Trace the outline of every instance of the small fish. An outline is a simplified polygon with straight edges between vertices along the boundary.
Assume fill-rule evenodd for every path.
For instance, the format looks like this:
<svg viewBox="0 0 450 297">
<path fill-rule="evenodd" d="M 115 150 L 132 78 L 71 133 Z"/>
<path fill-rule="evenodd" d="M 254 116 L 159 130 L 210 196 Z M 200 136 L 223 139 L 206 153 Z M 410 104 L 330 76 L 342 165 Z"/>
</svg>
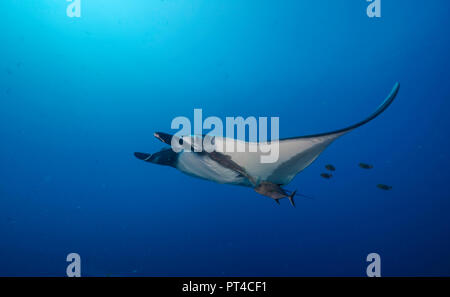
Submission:
<svg viewBox="0 0 450 297">
<path fill-rule="evenodd" d="M 324 173 L 320 174 L 321 177 L 328 179 L 332 177 L 332 174 Z"/>
<path fill-rule="evenodd" d="M 380 189 L 384 190 L 388 191 L 386 190 L 391 190 L 392 188 L 392 186 L 390 186 L 383 184 L 379 184 L 376 186 Z"/>
<path fill-rule="evenodd" d="M 359 163 L 359 167 L 365 169 L 372 169 L 373 167 L 374 166 L 369 164 L 363 163 Z"/>
<path fill-rule="evenodd" d="M 328 170 L 331 171 L 335 171 L 335 167 L 333 165 L 329 164 L 328 164 L 324 167 Z"/>
</svg>

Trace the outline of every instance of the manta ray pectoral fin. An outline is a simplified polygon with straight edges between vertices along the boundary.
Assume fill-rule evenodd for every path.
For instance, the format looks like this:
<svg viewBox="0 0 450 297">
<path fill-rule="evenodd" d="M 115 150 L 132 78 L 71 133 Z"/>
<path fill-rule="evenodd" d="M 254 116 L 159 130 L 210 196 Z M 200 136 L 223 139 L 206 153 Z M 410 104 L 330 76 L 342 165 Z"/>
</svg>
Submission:
<svg viewBox="0 0 450 297">
<path fill-rule="evenodd" d="M 370 116 L 359 122 L 348 127 L 330 132 L 304 136 L 280 139 L 278 144 L 279 152 L 279 157 L 277 162 L 268 164 L 256 173 L 251 171 L 252 175 L 257 177 L 262 176 L 266 180 L 279 184 L 286 185 L 300 172 L 310 165 L 323 151 L 327 147 L 335 140 L 341 136 L 371 121 L 382 113 L 391 105 L 399 91 L 400 84 L 396 83 L 390 93 L 387 97 Z M 252 168 L 260 164 L 246 164 L 245 168 Z"/>
</svg>

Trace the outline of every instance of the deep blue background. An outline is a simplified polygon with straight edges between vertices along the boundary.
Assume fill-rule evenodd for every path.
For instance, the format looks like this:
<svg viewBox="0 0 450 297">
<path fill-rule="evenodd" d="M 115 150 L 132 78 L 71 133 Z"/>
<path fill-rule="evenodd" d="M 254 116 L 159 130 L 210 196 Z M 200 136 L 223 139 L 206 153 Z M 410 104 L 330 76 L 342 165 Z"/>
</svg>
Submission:
<svg viewBox="0 0 450 297">
<path fill-rule="evenodd" d="M 366 16 L 367 1 L 280 1 L 82 0 L 82 19 L 67 18 L 65 0 L 1 1 L 0 36 L 0 275 L 65 275 L 67 253 L 76 252 L 82 256 L 82 275 L 165 276 L 242 276 L 365 275 L 367 253 L 376 252 L 382 256 L 382 275 L 450 275 L 450 217 L 449 180 L 450 42 L 449 25 L 450 5 L 448 1 L 382 1 L 382 19 L 371 19 Z M 134 159 L 133 151 L 153 152 L 163 147 L 152 135 L 154 131 L 170 131 L 170 121 L 176 116 L 192 117 L 194 108 L 202 108 L 205 116 L 280 116 L 281 138 L 334 130 L 364 119 L 385 97 L 397 80 L 402 85 L 398 98 L 384 114 L 371 123 L 339 139 L 287 187 L 314 197 L 314 200 L 298 198 L 295 210 L 285 200 L 279 205 L 247 188 L 215 184 L 183 175 L 171 168 L 156 166 Z M 319 176 L 328 162 L 338 168 L 331 180 Z M 374 164 L 372 171 L 359 169 L 359 161 Z M 394 186 L 390 192 L 375 188 L 378 182 Z"/>
</svg>

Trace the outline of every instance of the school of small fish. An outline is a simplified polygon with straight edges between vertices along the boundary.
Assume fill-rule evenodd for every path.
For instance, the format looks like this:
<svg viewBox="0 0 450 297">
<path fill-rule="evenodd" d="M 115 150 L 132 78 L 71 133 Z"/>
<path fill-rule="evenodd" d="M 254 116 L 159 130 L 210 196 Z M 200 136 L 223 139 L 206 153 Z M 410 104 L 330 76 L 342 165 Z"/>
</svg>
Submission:
<svg viewBox="0 0 450 297">
<path fill-rule="evenodd" d="M 392 189 L 392 186 L 387 185 L 383 184 L 377 184 L 376 188 L 387 191 Z M 365 163 L 359 163 L 358 166 L 363 169 L 372 169 L 373 167 L 373 165 Z M 325 169 L 329 171 L 334 171 L 336 170 L 335 166 L 331 164 L 327 164 L 326 166 L 325 164 Z M 328 173 L 321 173 L 320 175 L 322 178 L 329 179 L 333 177 L 333 175 Z"/>
</svg>

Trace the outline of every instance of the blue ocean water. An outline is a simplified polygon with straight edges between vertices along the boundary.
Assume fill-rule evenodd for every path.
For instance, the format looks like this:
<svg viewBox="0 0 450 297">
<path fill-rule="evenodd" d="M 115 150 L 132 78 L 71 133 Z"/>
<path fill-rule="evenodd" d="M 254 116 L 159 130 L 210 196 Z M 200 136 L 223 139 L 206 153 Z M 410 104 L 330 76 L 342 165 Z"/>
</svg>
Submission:
<svg viewBox="0 0 450 297">
<path fill-rule="evenodd" d="M 69 18 L 66 14 L 67 1 L 61 0 L 18 1 L 6 0 L 0 3 L 0 226 L 0 276 L 65 276 L 67 253 L 80 253 L 84 276 L 366 276 L 366 256 L 374 251 L 381 256 L 382 276 L 425 276 L 450 275 L 450 201 L 449 192 L 450 60 L 449 1 L 382 1 L 382 18 L 367 18 L 365 0 L 337 1 L 281 1 L 81 0 L 82 18 Z M 375 110 L 398 80 L 402 87 L 395 102 L 377 119 L 337 140 L 317 160 L 286 187 L 314 198 L 297 198 L 295 209 L 284 199 L 280 205 L 248 188 L 217 184 L 187 176 L 173 169 L 139 161 L 133 155 L 134 151 L 155 152 L 164 146 L 152 136 L 155 131 L 171 132 L 170 123 L 175 116 L 192 117 L 194 108 L 202 108 L 205 116 L 279 116 L 281 138 L 336 130 L 357 122 Z M 319 177 L 328 162 L 337 168 L 330 180 Z M 358 168 L 360 161 L 374 165 L 372 171 Z M 376 188 L 379 183 L 392 185 L 390 192 Z"/>
</svg>

